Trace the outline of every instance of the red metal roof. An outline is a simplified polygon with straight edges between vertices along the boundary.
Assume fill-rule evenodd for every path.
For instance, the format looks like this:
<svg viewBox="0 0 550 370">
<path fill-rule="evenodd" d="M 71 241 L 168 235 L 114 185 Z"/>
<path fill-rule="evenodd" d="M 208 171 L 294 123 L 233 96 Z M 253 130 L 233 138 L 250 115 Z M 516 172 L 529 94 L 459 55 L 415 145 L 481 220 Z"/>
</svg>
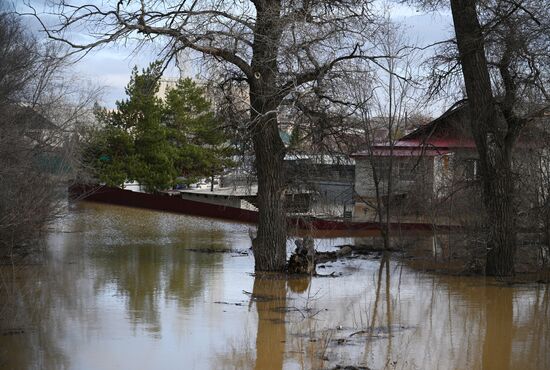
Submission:
<svg viewBox="0 0 550 370">
<path fill-rule="evenodd" d="M 410 156 L 435 156 L 449 153 L 449 147 L 445 146 L 440 146 L 423 143 L 421 143 L 417 140 L 409 140 L 405 141 L 401 140 L 396 142 L 391 145 L 391 143 L 379 143 L 374 145 L 369 149 L 354 154 L 353 157 L 385 156 L 407 157 Z"/>
<path fill-rule="evenodd" d="M 466 101 L 463 100 L 456 103 L 448 110 L 443 114 L 429 123 L 420 127 L 406 135 L 391 145 L 389 142 L 376 144 L 366 150 L 356 153 L 351 157 L 386 156 L 432 156 L 444 154 L 460 149 L 475 150 L 476 146 L 470 131 L 468 123 L 468 106 Z M 544 142 L 539 139 L 544 136 L 548 137 L 548 131 L 542 130 L 535 125 L 531 125 L 528 130 L 523 130 L 517 141 L 517 147 L 524 148 L 528 148 L 535 147 Z"/>
</svg>

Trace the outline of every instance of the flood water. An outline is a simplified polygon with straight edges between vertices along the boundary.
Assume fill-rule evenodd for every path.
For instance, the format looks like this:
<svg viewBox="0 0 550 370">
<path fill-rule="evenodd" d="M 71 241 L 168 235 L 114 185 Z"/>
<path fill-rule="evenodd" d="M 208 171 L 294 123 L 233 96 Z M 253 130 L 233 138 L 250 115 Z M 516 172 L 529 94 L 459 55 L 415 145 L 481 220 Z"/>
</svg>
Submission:
<svg viewBox="0 0 550 370">
<path fill-rule="evenodd" d="M 0 271 L 0 369 L 332 369 L 338 366 L 365 366 L 371 369 L 550 369 L 550 293 L 548 285 L 534 283 L 510 286 L 486 279 L 434 275 L 413 270 L 398 261 L 376 258 L 354 258 L 326 264 L 317 271 L 326 275 L 336 272 L 342 276 L 287 280 L 274 276 L 254 277 L 249 234 L 251 226 L 188 216 L 87 203 L 71 206 L 70 214 L 53 227 L 49 235 L 45 262 L 16 268 L 3 266 Z M 322 249 L 354 241 L 350 239 L 318 239 L 315 244 Z"/>
</svg>

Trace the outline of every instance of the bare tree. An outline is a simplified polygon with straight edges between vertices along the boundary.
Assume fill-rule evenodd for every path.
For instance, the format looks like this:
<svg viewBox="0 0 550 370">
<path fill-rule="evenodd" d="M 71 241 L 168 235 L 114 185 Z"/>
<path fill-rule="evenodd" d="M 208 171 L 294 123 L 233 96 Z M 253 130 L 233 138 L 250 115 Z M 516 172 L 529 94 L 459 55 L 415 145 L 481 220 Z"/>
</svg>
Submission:
<svg viewBox="0 0 550 370">
<path fill-rule="evenodd" d="M 479 155 L 481 190 L 486 219 L 487 241 L 486 274 L 500 276 L 513 274 L 516 249 L 516 176 L 512 163 L 512 152 L 522 129 L 550 104 L 546 85 L 550 74 L 550 60 L 548 50 L 550 46 L 550 12 L 544 0 L 454 0 L 446 1 L 436 0 L 412 1 L 408 2 L 429 6 L 451 6 L 456 38 L 446 46 L 446 70 L 439 65 L 435 87 L 442 87 L 442 81 L 461 72 L 470 110 L 470 129 Z"/>
<path fill-rule="evenodd" d="M 514 158 L 514 163 L 516 170 L 519 174 L 518 179 L 518 186 L 521 190 L 518 194 L 518 217 L 520 226 L 524 231 L 521 236 L 522 244 L 530 247 L 532 252 L 535 248 L 538 252 L 537 261 L 540 267 L 545 268 L 548 264 L 548 253 L 550 246 L 550 158 L 549 154 L 550 142 L 550 127 L 548 127 L 549 119 L 548 115 L 543 115 L 526 129 L 520 138 L 520 145 L 516 152 L 520 152 L 521 160 Z M 519 250 L 525 255 L 527 250 Z"/>
<path fill-rule="evenodd" d="M 533 116 L 533 112 L 525 112 L 524 94 L 540 95 L 543 103 L 549 103 L 545 87 L 545 68 L 549 66 L 547 55 L 539 58 L 539 52 L 550 47 L 549 28 L 550 14 L 543 2 L 535 0 L 517 1 L 490 1 L 478 5 L 474 0 L 450 0 L 460 60 L 470 108 L 471 129 L 479 156 L 484 203 L 488 217 L 489 231 L 486 274 L 500 276 L 513 274 L 516 245 L 516 214 L 514 207 L 515 182 L 512 166 L 512 152 L 520 131 Z"/>
<path fill-rule="evenodd" d="M 60 49 L 50 44 L 42 44 L 27 33 L 16 14 L 0 13 L 0 119 L 0 256 L 11 258 L 29 254 L 29 246 L 36 245 L 35 238 L 40 235 L 46 225 L 56 217 L 63 199 L 61 190 L 70 174 L 76 168 L 78 136 L 76 127 L 86 118 L 83 114 L 91 105 L 96 96 L 94 88 L 86 93 L 75 80 L 68 81 L 63 73 L 68 61 L 59 56 Z"/>
<path fill-rule="evenodd" d="M 366 158 L 367 169 L 356 163 L 356 176 L 363 171 L 371 181 L 364 181 L 365 189 L 356 189 L 356 197 L 370 209 L 374 210 L 380 227 L 385 249 L 390 249 L 390 225 L 399 221 L 403 205 L 395 202 L 394 195 L 405 192 L 411 193 L 411 188 L 407 179 L 417 177 L 422 158 L 398 158 L 396 154 L 398 141 L 410 127 L 408 115 L 421 109 L 419 96 L 418 71 L 420 57 L 416 50 L 407 39 L 402 29 L 388 17 L 375 38 L 375 42 L 382 55 L 387 55 L 380 62 L 385 68 L 350 76 L 349 91 L 356 110 L 355 114 L 360 118 L 359 134 L 363 135 L 363 145 L 356 161 Z M 373 81 L 368 85 L 364 84 L 367 79 Z M 373 193 L 368 197 L 364 197 L 368 193 Z M 424 185 L 424 181 L 419 181 Z"/>
<path fill-rule="evenodd" d="M 85 51 L 113 42 L 121 42 L 137 36 L 140 44 L 152 40 L 162 45 L 166 62 L 171 59 L 180 51 L 191 50 L 205 57 L 230 66 L 238 79 L 247 82 L 249 90 L 249 122 L 247 131 L 253 140 L 258 181 L 259 224 L 257 237 L 253 243 L 256 270 L 280 271 L 284 269 L 286 261 L 286 222 L 283 207 L 284 189 L 283 172 L 284 146 L 280 138 L 277 112 L 283 99 L 299 87 L 322 79 L 343 61 L 355 58 L 376 62 L 376 56 L 369 55 L 365 45 L 371 31 L 372 21 L 369 13 L 370 1 L 343 0 L 333 1 L 286 0 L 218 1 L 157 1 L 144 0 L 137 2 L 113 1 L 107 4 L 58 2 L 52 13 L 59 16 L 60 23 L 55 26 L 42 25 L 50 38 L 65 42 L 76 50 Z M 70 39 L 70 31 L 84 31 L 95 39 L 88 43 L 80 43 L 77 38 Z M 33 10 L 32 14 L 40 20 L 44 19 Z"/>
</svg>

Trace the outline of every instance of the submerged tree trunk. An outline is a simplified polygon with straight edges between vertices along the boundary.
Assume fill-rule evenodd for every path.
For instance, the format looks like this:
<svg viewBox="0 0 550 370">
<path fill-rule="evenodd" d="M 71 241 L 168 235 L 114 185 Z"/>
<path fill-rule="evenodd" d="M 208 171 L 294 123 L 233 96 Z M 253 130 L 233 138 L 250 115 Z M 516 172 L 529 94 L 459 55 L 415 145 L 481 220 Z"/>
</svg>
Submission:
<svg viewBox="0 0 550 370">
<path fill-rule="evenodd" d="M 497 105 L 492 92 L 491 83 L 485 52 L 482 30 L 477 13 L 475 0 L 451 0 L 451 5 L 459 53 L 470 110 L 471 131 L 475 141 L 480 160 L 480 172 L 484 205 L 487 216 L 488 233 L 486 271 L 486 275 L 504 276 L 512 274 L 516 249 L 516 221 L 513 202 L 514 184 L 511 162 L 511 154 L 517 134 L 511 122 L 507 122 L 501 110 Z"/>
<path fill-rule="evenodd" d="M 253 249 L 256 271 L 283 271 L 286 263 L 286 215 L 283 207 L 284 199 L 284 182 L 283 163 L 285 152 L 285 147 L 279 135 L 277 115 L 277 111 L 280 101 L 277 85 L 277 59 L 281 36 L 280 27 L 280 18 L 281 6 L 280 1 L 255 0 L 257 13 L 252 62 L 253 81 L 249 81 L 251 109 L 251 130 L 256 158 L 256 167 L 258 182 L 258 197 L 259 219 L 257 236 L 253 243 Z"/>
<path fill-rule="evenodd" d="M 253 136 L 255 149 L 258 184 L 258 197 L 259 219 L 257 236 L 253 243 L 253 251 L 255 259 L 255 271 L 283 271 L 286 263 L 286 215 L 283 207 L 284 195 L 283 166 L 284 147 L 279 137 L 276 117 L 264 117 L 260 118 L 257 125 L 259 126 Z"/>
</svg>

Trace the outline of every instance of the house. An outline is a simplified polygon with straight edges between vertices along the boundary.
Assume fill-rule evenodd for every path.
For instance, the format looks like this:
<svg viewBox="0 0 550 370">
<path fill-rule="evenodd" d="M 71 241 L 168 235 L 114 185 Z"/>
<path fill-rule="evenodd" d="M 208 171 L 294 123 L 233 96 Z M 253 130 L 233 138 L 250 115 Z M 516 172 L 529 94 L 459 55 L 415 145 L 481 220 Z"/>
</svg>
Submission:
<svg viewBox="0 0 550 370">
<path fill-rule="evenodd" d="M 434 171 L 437 156 L 442 156 L 448 153 L 432 149 L 427 149 L 413 142 L 399 141 L 391 145 L 386 143 L 374 144 L 367 150 L 359 152 L 353 155 L 356 164 L 355 171 L 353 219 L 359 221 L 374 221 L 378 215 L 376 210 L 380 199 L 386 206 L 390 200 L 392 205 L 397 205 L 402 209 L 405 201 L 410 203 L 412 196 L 424 198 L 430 196 L 433 192 L 435 180 Z"/>
<path fill-rule="evenodd" d="M 384 208 L 389 202 L 393 216 L 406 221 L 421 221 L 435 204 L 440 204 L 451 196 L 462 195 L 464 199 L 470 202 L 480 202 L 480 191 L 478 185 L 479 165 L 477 151 L 469 129 L 468 104 L 462 101 L 453 106 L 441 116 L 418 128 L 392 143 L 375 143 L 353 155 L 356 163 L 355 172 L 353 219 L 358 220 L 376 220 L 378 208 Z M 533 169 L 525 164 L 536 161 L 526 160 L 538 155 L 534 149 L 543 146 L 540 137 L 549 135 L 541 125 L 533 124 L 520 135 L 516 149 L 514 165 L 520 178 L 532 178 Z M 464 213 L 468 212 L 468 208 L 464 206 Z M 377 206 L 382 200 L 382 207 Z"/>
<path fill-rule="evenodd" d="M 314 194 L 312 201 L 311 212 L 317 216 L 336 217 L 351 217 L 351 211 L 353 204 L 354 161 L 344 154 L 322 154 L 290 153 L 285 156 L 284 165 L 285 177 L 287 188 L 295 193 L 304 192 Z"/>
<path fill-rule="evenodd" d="M 1 107 L 3 115 L 0 119 L 0 156 L 4 167 L 16 169 L 22 173 L 50 175 L 66 175 L 70 168 L 71 158 L 68 146 L 68 133 L 50 120 L 40 112 L 26 105 L 14 104 L 8 104 Z"/>
<path fill-rule="evenodd" d="M 318 216 L 325 215 L 342 217 L 346 211 L 351 211 L 353 204 L 352 200 L 354 176 L 354 161 L 344 154 L 325 154 L 287 153 L 284 159 L 283 168 L 285 177 L 287 208 L 302 213 L 311 213 Z M 257 189 L 257 182 L 252 165 L 253 158 L 245 158 L 244 164 L 237 168 L 220 176 L 220 188 L 230 188 L 234 189 L 250 187 Z M 242 159 L 237 158 L 236 162 Z"/>
<path fill-rule="evenodd" d="M 54 146 L 59 145 L 58 142 L 57 137 L 62 130 L 43 115 L 30 107 L 18 105 L 12 105 L 6 108 L 6 114 L 9 118 L 9 122 L 12 126 L 11 129 L 21 137 L 25 137 L 27 141 L 28 141 L 34 145 L 45 145 Z"/>
</svg>

